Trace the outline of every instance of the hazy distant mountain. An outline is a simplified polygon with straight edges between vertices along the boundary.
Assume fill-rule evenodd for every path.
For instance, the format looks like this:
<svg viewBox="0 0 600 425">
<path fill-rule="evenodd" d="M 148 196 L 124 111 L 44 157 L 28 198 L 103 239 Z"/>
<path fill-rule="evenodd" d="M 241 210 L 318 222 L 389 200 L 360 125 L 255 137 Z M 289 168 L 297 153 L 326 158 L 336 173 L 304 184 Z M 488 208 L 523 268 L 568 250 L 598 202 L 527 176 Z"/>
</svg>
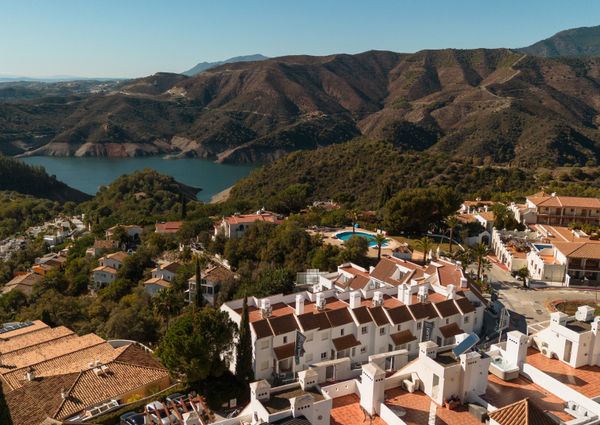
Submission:
<svg viewBox="0 0 600 425">
<path fill-rule="evenodd" d="M 234 57 L 223 61 L 213 62 L 203 62 L 199 63 L 192 68 L 182 73 L 183 74 L 188 76 L 192 76 L 200 73 L 207 70 L 224 64 L 231 63 L 242 62 L 257 61 L 261 61 L 269 58 L 261 54 L 253 54 L 255 55 L 240 56 Z"/>
<path fill-rule="evenodd" d="M 55 83 L 59 82 L 82 81 L 106 81 L 123 80 L 118 78 L 92 77 L 85 77 L 64 75 L 60 75 L 44 77 L 33 77 L 14 75 L 4 75 L 0 74 L 0 82 L 34 82 Z"/>
<path fill-rule="evenodd" d="M 551 37 L 528 46 L 517 50 L 531 55 L 543 57 L 569 57 L 592 56 L 600 56 L 600 26 L 584 27 L 571 29 L 559 32 Z"/>
</svg>

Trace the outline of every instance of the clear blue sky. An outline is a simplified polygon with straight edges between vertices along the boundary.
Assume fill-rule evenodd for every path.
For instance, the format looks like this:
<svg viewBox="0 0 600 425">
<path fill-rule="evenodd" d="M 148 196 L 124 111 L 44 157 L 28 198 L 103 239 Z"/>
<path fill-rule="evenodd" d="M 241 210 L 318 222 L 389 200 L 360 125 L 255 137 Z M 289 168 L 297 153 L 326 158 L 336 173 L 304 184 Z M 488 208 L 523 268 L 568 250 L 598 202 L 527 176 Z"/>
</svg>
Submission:
<svg viewBox="0 0 600 425">
<path fill-rule="evenodd" d="M 182 72 L 200 61 L 215 61 L 238 55 L 261 53 L 265 55 L 353 53 L 374 49 L 410 52 L 428 48 L 520 47 L 547 37 L 562 29 L 600 24 L 600 1 L 568 0 L 417 0 L 337 0 L 213 0 L 209 1 L 165 0 L 0 0 L 0 74 L 34 76 L 69 75 L 107 77 L 130 77 L 148 75 L 158 71 Z"/>
</svg>

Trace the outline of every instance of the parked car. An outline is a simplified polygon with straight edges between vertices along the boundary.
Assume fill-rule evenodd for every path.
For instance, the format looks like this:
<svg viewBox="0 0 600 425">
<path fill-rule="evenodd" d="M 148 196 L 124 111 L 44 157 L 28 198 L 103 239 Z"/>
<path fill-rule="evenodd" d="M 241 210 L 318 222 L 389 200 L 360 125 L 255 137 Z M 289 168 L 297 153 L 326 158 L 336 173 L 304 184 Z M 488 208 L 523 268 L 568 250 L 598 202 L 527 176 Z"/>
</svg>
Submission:
<svg viewBox="0 0 600 425">
<path fill-rule="evenodd" d="M 120 424 L 123 425 L 146 425 L 145 416 L 145 415 L 139 413 L 133 412 L 128 412 L 120 416 Z"/>
<path fill-rule="evenodd" d="M 154 401 L 146 405 L 146 409 L 155 425 L 179 425 L 180 423 L 175 414 L 166 408 L 162 402 L 158 401 Z"/>
</svg>

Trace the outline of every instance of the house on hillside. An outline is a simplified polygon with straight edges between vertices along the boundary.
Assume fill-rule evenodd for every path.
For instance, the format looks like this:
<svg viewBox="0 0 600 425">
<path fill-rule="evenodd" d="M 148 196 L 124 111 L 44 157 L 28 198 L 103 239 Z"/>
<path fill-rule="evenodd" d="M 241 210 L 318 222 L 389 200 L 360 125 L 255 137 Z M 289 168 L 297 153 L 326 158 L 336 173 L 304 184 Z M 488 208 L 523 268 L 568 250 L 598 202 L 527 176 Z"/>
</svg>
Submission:
<svg viewBox="0 0 600 425">
<path fill-rule="evenodd" d="M 118 271 L 123 265 L 124 260 L 129 256 L 124 251 L 119 251 L 114 253 L 104 256 L 99 259 L 99 266 L 92 270 L 92 280 L 90 289 L 94 291 L 99 289 L 113 282 L 117 279 Z"/>
<path fill-rule="evenodd" d="M 215 306 L 216 295 L 222 283 L 228 281 L 235 279 L 236 275 L 232 271 L 221 265 L 212 265 L 202 271 L 200 289 L 202 296 L 208 304 Z M 188 288 L 186 291 L 186 301 L 191 303 L 194 302 L 198 288 L 196 276 L 193 276 L 188 279 Z"/>
<path fill-rule="evenodd" d="M 156 267 L 151 270 L 152 278 L 164 280 L 168 282 L 172 282 L 177 272 L 182 265 L 179 261 L 173 261 L 163 264 L 157 263 Z"/>
<path fill-rule="evenodd" d="M 143 232 L 143 228 L 138 225 L 116 225 L 106 230 L 105 234 L 107 239 L 112 239 L 115 233 L 118 228 L 122 228 L 130 239 L 139 241 L 141 237 Z"/>
<path fill-rule="evenodd" d="M 86 255 L 88 256 L 97 257 L 101 256 L 104 252 L 113 250 L 118 248 L 118 242 L 113 240 L 100 240 L 96 239 L 91 247 L 86 250 Z"/>
<path fill-rule="evenodd" d="M 600 199 L 596 198 L 559 196 L 555 193 L 548 194 L 543 191 L 526 197 L 526 207 L 535 213 L 535 219 L 532 223 L 567 226 L 571 223 L 582 223 L 600 226 Z"/>
<path fill-rule="evenodd" d="M 181 228 L 184 222 L 180 221 L 171 221 L 169 222 L 164 222 L 156 223 L 155 226 L 155 232 L 161 234 L 174 234 L 178 232 Z"/>
<path fill-rule="evenodd" d="M 43 280 L 43 276 L 32 272 L 21 272 L 3 286 L 0 293 L 4 295 L 14 290 L 19 291 L 28 296 L 32 293 L 35 285 Z"/>
<path fill-rule="evenodd" d="M 228 238 L 237 238 L 242 236 L 251 225 L 257 222 L 265 222 L 275 224 L 280 224 L 284 221 L 278 216 L 273 213 L 264 211 L 259 211 L 254 214 L 235 214 L 231 216 L 225 217 L 219 222 L 214 224 L 214 236 L 222 234 Z"/>
</svg>

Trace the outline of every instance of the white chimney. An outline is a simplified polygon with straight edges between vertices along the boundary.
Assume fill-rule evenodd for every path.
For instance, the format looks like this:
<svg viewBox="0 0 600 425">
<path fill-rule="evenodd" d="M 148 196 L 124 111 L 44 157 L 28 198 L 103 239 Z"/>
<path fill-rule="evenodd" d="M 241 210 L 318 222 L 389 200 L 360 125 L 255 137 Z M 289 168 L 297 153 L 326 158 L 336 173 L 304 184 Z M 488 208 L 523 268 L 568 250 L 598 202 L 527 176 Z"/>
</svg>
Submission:
<svg viewBox="0 0 600 425">
<path fill-rule="evenodd" d="M 67 394 L 64 388 L 61 388 L 61 399 L 64 400 L 67 398 Z"/>
<path fill-rule="evenodd" d="M 272 311 L 271 309 L 270 300 L 267 298 L 265 298 L 261 300 L 261 308 L 262 318 L 266 318 L 270 317 Z"/>
<path fill-rule="evenodd" d="M 316 296 L 316 306 L 318 310 L 324 310 L 326 305 L 326 301 L 324 296 L 323 293 L 317 293 Z"/>
<path fill-rule="evenodd" d="M 455 264 L 456 270 L 459 270 L 461 268 L 462 264 L 462 262 L 460 261 L 456 261 Z"/>
<path fill-rule="evenodd" d="M 594 315 L 595 309 L 592 307 L 585 305 L 581 306 L 579 306 L 575 314 L 576 321 L 577 320 L 583 322 L 590 322 L 594 319 Z"/>
<path fill-rule="evenodd" d="M 304 313 L 304 296 L 300 294 L 297 294 L 295 298 L 295 313 L 296 315 L 300 315 Z"/>
<path fill-rule="evenodd" d="M 551 197 L 556 197 L 556 192 L 552 192 L 551 195 Z"/>
<path fill-rule="evenodd" d="M 35 375 L 33 369 L 31 369 L 27 371 L 25 376 L 26 380 L 30 382 L 34 380 L 35 380 Z"/>
<path fill-rule="evenodd" d="M 569 317 L 568 315 L 562 312 L 554 312 L 550 314 L 550 326 L 552 327 L 561 326 L 565 326 Z"/>
<path fill-rule="evenodd" d="M 375 291 L 373 295 L 372 303 L 373 307 L 381 306 L 383 303 L 383 293 L 379 291 Z"/>
<path fill-rule="evenodd" d="M 350 293 L 350 298 L 349 300 L 350 308 L 353 309 L 360 307 L 361 303 L 361 295 L 359 291 L 354 291 Z"/>
<path fill-rule="evenodd" d="M 407 305 L 411 305 L 412 303 L 412 295 L 410 287 L 406 284 L 403 284 L 398 287 L 398 298 L 403 304 Z"/>
<path fill-rule="evenodd" d="M 418 298 L 419 302 L 423 303 L 426 302 L 428 295 L 428 287 L 425 285 L 423 285 L 418 288 Z"/>
<path fill-rule="evenodd" d="M 467 288 L 468 286 L 468 282 L 466 278 L 464 277 L 463 276 L 460 280 L 460 287 L 463 288 Z"/>
<path fill-rule="evenodd" d="M 456 289 L 455 285 L 451 284 L 447 286 L 447 299 L 451 299 L 455 298 L 456 294 Z"/>
</svg>

